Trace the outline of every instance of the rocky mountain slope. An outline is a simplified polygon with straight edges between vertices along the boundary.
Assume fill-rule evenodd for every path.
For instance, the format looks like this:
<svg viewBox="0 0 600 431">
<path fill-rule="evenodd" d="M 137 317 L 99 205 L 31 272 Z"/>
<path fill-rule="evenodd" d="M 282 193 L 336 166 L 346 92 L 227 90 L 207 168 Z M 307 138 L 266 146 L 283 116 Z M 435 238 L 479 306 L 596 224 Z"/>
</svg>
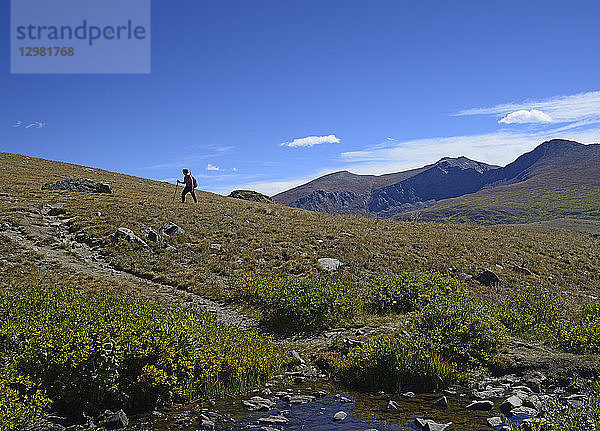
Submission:
<svg viewBox="0 0 600 431">
<path fill-rule="evenodd" d="M 492 223 L 504 221 L 531 221 L 568 216 L 597 217 L 597 203 L 599 196 L 597 188 L 600 175 L 600 145 L 586 145 L 566 140 L 551 140 L 544 143 L 504 167 L 493 166 L 463 157 L 442 159 L 435 163 L 419 169 L 379 176 L 356 175 L 346 171 L 329 174 L 274 196 L 274 200 L 290 206 L 323 212 L 372 216 L 385 218 L 394 217 L 402 219 L 420 217 L 431 220 L 475 221 L 485 223 Z M 509 200 L 508 204 L 516 199 L 521 201 L 520 206 L 528 205 L 547 208 L 547 211 L 526 212 L 523 208 L 510 217 L 502 217 L 502 213 L 510 213 L 510 208 L 500 205 L 493 215 L 488 217 L 489 207 L 499 204 L 507 192 L 515 196 Z M 569 195 L 566 199 L 575 197 L 579 193 L 579 199 L 560 200 L 560 204 L 554 203 L 553 195 Z M 483 202 L 478 198 L 485 196 Z"/>
</svg>

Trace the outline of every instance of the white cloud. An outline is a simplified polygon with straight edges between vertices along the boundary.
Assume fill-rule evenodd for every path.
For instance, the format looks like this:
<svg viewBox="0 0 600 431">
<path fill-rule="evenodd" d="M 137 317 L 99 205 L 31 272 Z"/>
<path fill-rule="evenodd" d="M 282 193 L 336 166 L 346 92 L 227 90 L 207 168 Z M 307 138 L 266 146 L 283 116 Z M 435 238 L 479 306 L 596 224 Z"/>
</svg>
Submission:
<svg viewBox="0 0 600 431">
<path fill-rule="evenodd" d="M 547 123 L 552 122 L 552 118 L 547 114 L 539 110 L 535 109 L 528 110 L 524 109 L 522 110 L 518 110 L 510 113 L 505 116 L 497 122 L 507 124 L 520 123 Z"/>
<path fill-rule="evenodd" d="M 207 164 L 206 170 L 213 171 L 219 171 L 220 169 L 220 168 L 209 163 L 210 164 Z"/>
<path fill-rule="evenodd" d="M 235 167 L 233 167 L 232 170 L 233 172 L 237 172 L 239 170 Z"/>
<path fill-rule="evenodd" d="M 486 108 L 472 108 L 460 111 L 456 115 L 460 116 L 473 115 L 498 115 L 505 116 L 513 112 L 521 110 L 539 110 L 550 116 L 554 122 L 591 121 L 596 122 L 600 122 L 600 90 L 566 96 L 558 96 L 543 100 L 535 101 L 525 101 L 521 103 L 515 103 L 501 104 Z"/>
<path fill-rule="evenodd" d="M 288 142 L 284 142 L 280 144 L 280 146 L 297 147 L 311 147 L 315 145 L 327 143 L 339 143 L 340 139 L 332 134 L 333 135 L 321 136 L 310 136 L 302 138 L 298 138 Z"/>
</svg>

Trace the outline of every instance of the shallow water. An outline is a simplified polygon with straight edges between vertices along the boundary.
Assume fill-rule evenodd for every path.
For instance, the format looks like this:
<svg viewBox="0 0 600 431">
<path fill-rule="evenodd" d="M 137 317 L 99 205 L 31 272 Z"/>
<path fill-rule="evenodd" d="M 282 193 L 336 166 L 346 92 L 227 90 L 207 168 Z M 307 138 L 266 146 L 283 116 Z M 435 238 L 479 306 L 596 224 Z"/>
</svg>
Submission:
<svg viewBox="0 0 600 431">
<path fill-rule="evenodd" d="M 214 406 L 202 403 L 172 408 L 149 414 L 132 417 L 129 430 L 153 430 L 157 431 L 176 430 L 188 431 L 201 429 L 199 415 L 207 411 L 219 413 L 223 418 L 215 421 L 215 430 L 259 430 L 265 426 L 283 430 L 357 430 L 376 429 L 380 431 L 405 430 L 419 430 L 414 424 L 415 417 L 432 419 L 439 423 L 454 422 L 450 430 L 463 431 L 490 430 L 486 423 L 486 418 L 497 415 L 493 413 L 464 410 L 472 400 L 468 395 L 446 395 L 449 405 L 447 409 L 434 408 L 432 403 L 444 394 L 419 394 L 414 398 L 405 398 L 397 394 L 377 394 L 347 390 L 336 384 L 329 382 L 317 381 L 286 385 L 282 384 L 271 387 L 273 395 L 264 395 L 259 391 L 217 400 Z M 296 394 L 312 395 L 317 390 L 327 391 L 327 395 L 310 403 L 292 405 L 280 399 L 273 410 L 266 412 L 249 411 L 240 401 L 257 395 L 269 399 L 279 390 L 292 390 Z M 257 419 L 281 413 L 289 419 L 288 423 L 280 425 L 260 425 Z M 339 411 L 345 411 L 348 415 L 343 421 L 333 422 L 333 415 Z M 399 406 L 398 410 L 386 408 L 390 400 L 396 401 Z M 340 403 L 341 396 L 352 399 L 351 403 Z M 520 422 L 523 418 L 511 418 L 516 422 Z M 500 405 L 500 400 L 496 400 L 496 405 Z"/>
</svg>

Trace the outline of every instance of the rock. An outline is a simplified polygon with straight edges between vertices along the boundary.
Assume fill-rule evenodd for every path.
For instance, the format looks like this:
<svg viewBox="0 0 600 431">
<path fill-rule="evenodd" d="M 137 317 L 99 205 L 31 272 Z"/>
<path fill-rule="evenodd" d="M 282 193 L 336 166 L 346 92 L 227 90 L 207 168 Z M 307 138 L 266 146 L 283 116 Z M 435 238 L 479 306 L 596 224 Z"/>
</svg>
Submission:
<svg viewBox="0 0 600 431">
<path fill-rule="evenodd" d="M 506 392 L 504 388 L 494 388 L 483 391 L 473 391 L 473 395 L 475 399 L 483 400 L 491 398 L 498 398 L 504 396 Z"/>
<path fill-rule="evenodd" d="M 323 390 L 320 390 L 313 393 L 313 395 L 317 398 L 322 398 L 327 395 L 328 392 L 327 392 Z"/>
<path fill-rule="evenodd" d="M 296 350 L 292 350 L 291 355 L 302 365 L 306 364 L 305 363 L 305 360 L 302 358 L 301 358 L 299 354 Z"/>
<path fill-rule="evenodd" d="M 481 401 L 474 401 L 470 404 L 466 406 L 467 411 L 468 410 L 472 410 L 487 411 L 492 410 L 494 406 L 494 402 L 493 402 L 489 400 L 483 400 Z"/>
<path fill-rule="evenodd" d="M 272 203 L 276 202 L 268 196 L 255 191 L 249 190 L 234 190 L 227 196 L 233 198 L 246 200 L 255 202 Z"/>
<path fill-rule="evenodd" d="M 541 379 L 533 378 L 526 380 L 525 384 L 532 392 L 536 393 L 540 393 L 541 391 L 542 383 Z"/>
<path fill-rule="evenodd" d="M 523 400 L 523 406 L 526 407 L 534 409 L 538 411 L 542 410 L 542 403 L 538 395 L 532 395 Z"/>
<path fill-rule="evenodd" d="M 75 192 L 98 193 L 112 193 L 111 186 L 107 183 L 96 182 L 90 179 L 68 179 L 66 180 L 62 180 L 55 183 L 48 182 L 42 186 L 42 190 L 63 190 Z"/>
<path fill-rule="evenodd" d="M 503 424 L 503 420 L 499 417 L 491 417 L 487 419 L 487 423 L 489 427 L 494 428 L 496 428 Z"/>
<path fill-rule="evenodd" d="M 340 399 L 340 403 L 344 404 L 348 403 L 352 403 L 353 401 L 352 399 L 342 396 Z"/>
<path fill-rule="evenodd" d="M 152 242 L 158 242 L 162 241 L 162 237 L 151 228 L 146 226 L 145 226 L 140 229 L 140 232 L 144 235 L 146 239 Z"/>
<path fill-rule="evenodd" d="M 290 404 L 306 404 L 315 400 L 315 397 L 310 395 L 289 395 L 283 398 L 283 399 L 289 403 Z"/>
<path fill-rule="evenodd" d="M 408 398 L 415 398 L 416 396 L 414 392 L 406 392 L 402 394 L 403 397 Z"/>
<path fill-rule="evenodd" d="M 185 233 L 184 229 L 183 229 L 174 223 L 172 222 L 167 222 L 159 228 L 159 232 L 164 235 L 171 236 L 178 235 L 182 235 Z"/>
<path fill-rule="evenodd" d="M 535 409 L 523 406 L 510 410 L 510 415 L 514 416 L 525 415 L 531 417 L 535 417 L 538 415 L 538 411 Z"/>
<path fill-rule="evenodd" d="M 504 401 L 499 407 L 500 411 L 506 414 L 510 412 L 512 410 L 518 407 L 522 407 L 522 400 L 518 397 L 514 395 Z"/>
<path fill-rule="evenodd" d="M 500 282 L 500 280 L 496 274 L 490 270 L 485 268 L 484 267 L 482 272 L 481 272 L 476 276 L 473 278 L 476 280 L 480 283 L 486 286 L 491 286 Z"/>
<path fill-rule="evenodd" d="M 215 427 L 215 422 L 207 418 L 201 418 L 200 423 L 200 429 L 214 429 Z"/>
<path fill-rule="evenodd" d="M 148 247 L 147 243 L 140 238 L 136 235 L 135 235 L 133 231 L 127 228 L 123 227 L 119 227 L 113 235 L 113 240 L 117 241 L 119 240 L 123 240 L 127 241 L 131 243 L 138 244 L 144 247 Z"/>
<path fill-rule="evenodd" d="M 515 272 L 517 272 L 526 275 L 532 275 L 532 272 L 528 269 L 527 268 L 516 265 L 513 268 Z"/>
<path fill-rule="evenodd" d="M 433 406 L 439 408 L 445 409 L 448 408 L 448 401 L 446 396 L 443 396 L 435 401 L 434 400 Z"/>
<path fill-rule="evenodd" d="M 242 404 L 250 410 L 257 411 L 266 411 L 270 410 L 275 407 L 275 402 L 268 399 L 263 398 L 259 396 L 255 396 L 248 400 L 242 400 Z"/>
<path fill-rule="evenodd" d="M 331 272 L 333 272 L 339 269 L 339 267 L 343 265 L 344 264 L 337 259 L 331 258 L 319 258 L 318 261 L 318 266 L 324 270 Z"/>
<path fill-rule="evenodd" d="M 343 411 L 339 411 L 333 415 L 333 421 L 342 421 L 347 417 L 347 413 Z"/>
<path fill-rule="evenodd" d="M 210 243 L 210 249 L 220 251 L 222 248 L 221 244 L 216 243 L 212 243 L 211 245 Z"/>
<path fill-rule="evenodd" d="M 398 403 L 396 401 L 390 400 L 388 403 L 387 408 L 389 409 L 393 409 L 398 410 L 400 407 Z"/>
<path fill-rule="evenodd" d="M 430 419 L 416 418 L 415 420 L 415 424 L 417 427 L 426 431 L 442 431 L 448 428 L 452 425 L 452 422 L 446 423 L 438 423 Z"/>
<path fill-rule="evenodd" d="M 103 427 L 108 430 L 112 430 L 123 429 L 129 424 L 129 420 L 123 410 L 120 410 L 115 413 L 108 410 L 107 409 L 104 413 L 97 417 L 95 421 L 98 425 L 98 426 Z"/>
<path fill-rule="evenodd" d="M 64 208 L 65 203 L 57 203 L 53 204 L 45 204 L 41 211 L 42 215 L 53 216 L 57 216 L 65 213 L 66 212 Z"/>
<path fill-rule="evenodd" d="M 290 421 L 289 420 L 289 419 L 280 414 L 281 415 L 273 415 L 266 417 L 262 417 L 258 419 L 259 424 L 260 423 L 271 424 L 284 424 Z"/>
</svg>

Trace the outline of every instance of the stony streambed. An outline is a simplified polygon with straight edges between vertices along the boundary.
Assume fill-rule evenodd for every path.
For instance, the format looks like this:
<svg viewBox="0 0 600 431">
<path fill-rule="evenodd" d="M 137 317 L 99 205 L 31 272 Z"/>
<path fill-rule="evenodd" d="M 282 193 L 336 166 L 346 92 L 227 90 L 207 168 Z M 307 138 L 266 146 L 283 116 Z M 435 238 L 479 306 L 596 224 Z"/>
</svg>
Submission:
<svg viewBox="0 0 600 431">
<path fill-rule="evenodd" d="M 128 429 L 135 430 L 195 430 L 204 429 L 227 430 L 342 430 L 444 430 L 443 424 L 453 423 L 445 429 L 465 431 L 494 429 L 488 424 L 488 418 L 500 416 L 500 405 L 514 393 L 522 389 L 511 390 L 511 382 L 504 383 L 506 391 L 486 394 L 484 388 L 480 391 L 449 391 L 430 394 L 394 394 L 359 392 L 348 390 L 332 382 L 320 380 L 288 384 L 280 383 L 261 390 L 238 396 L 226 397 L 215 402 L 207 402 L 172 408 L 132 417 Z M 490 395 L 490 400 L 494 405 L 491 411 L 483 410 L 471 410 L 467 408 L 474 400 L 481 399 L 480 393 Z M 530 416 L 526 409 L 514 416 L 507 412 L 507 417 L 518 424 Z M 439 427 L 433 424 L 419 426 L 417 418 L 433 420 Z M 436 406 L 436 401 L 445 395 L 448 407 Z M 517 381 L 514 386 L 521 385 Z"/>
</svg>

